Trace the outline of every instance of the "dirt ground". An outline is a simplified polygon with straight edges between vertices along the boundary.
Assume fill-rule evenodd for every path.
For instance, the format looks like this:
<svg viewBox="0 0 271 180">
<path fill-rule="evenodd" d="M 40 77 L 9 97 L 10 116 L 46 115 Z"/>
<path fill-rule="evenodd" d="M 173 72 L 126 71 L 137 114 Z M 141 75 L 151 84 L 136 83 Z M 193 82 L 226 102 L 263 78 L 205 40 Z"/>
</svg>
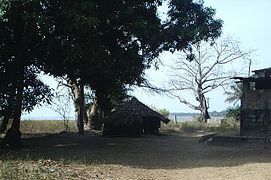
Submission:
<svg viewBox="0 0 271 180">
<path fill-rule="evenodd" d="M 165 179 L 169 180 L 176 179 L 209 179 L 271 179 L 271 149 L 253 148 L 224 147 L 210 146 L 205 143 L 198 143 L 201 133 L 178 134 L 168 133 L 158 136 L 147 135 L 139 138 L 106 138 L 90 133 L 83 136 L 79 136 L 75 134 L 59 134 L 33 137 L 33 136 L 24 137 L 23 140 L 25 147 L 16 153 L 16 157 L 24 159 L 29 156 L 31 160 L 38 161 L 42 159 L 53 166 L 59 163 L 64 165 L 55 166 L 61 172 L 59 176 L 62 179 L 119 179 L 124 180 L 133 179 L 144 180 Z"/>
</svg>

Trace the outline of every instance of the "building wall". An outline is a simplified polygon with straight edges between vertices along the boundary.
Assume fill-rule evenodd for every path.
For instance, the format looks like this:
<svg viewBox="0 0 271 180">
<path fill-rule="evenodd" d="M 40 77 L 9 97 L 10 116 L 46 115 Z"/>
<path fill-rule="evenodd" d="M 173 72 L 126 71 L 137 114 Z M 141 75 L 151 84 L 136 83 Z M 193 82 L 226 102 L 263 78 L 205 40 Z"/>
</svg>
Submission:
<svg viewBox="0 0 271 180">
<path fill-rule="evenodd" d="M 245 91 L 242 98 L 241 111 L 241 135 L 248 136 L 267 136 L 271 135 L 271 90 L 269 89 L 265 89 L 263 90 L 249 90 Z"/>
</svg>

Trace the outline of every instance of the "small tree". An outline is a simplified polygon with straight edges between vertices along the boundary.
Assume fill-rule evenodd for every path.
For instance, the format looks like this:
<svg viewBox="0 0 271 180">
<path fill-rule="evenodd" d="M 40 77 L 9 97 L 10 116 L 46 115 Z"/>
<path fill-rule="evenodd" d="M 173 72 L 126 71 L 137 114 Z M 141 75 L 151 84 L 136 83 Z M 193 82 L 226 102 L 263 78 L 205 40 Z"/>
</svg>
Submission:
<svg viewBox="0 0 271 180">
<path fill-rule="evenodd" d="M 235 84 L 237 83 L 230 85 L 230 90 L 225 92 L 225 93 L 228 97 L 226 98 L 225 102 L 233 103 L 233 107 L 228 107 L 226 113 L 226 118 L 233 118 L 238 121 L 240 120 L 240 101 L 242 97 L 243 92 L 243 88 L 241 83 Z"/>
<path fill-rule="evenodd" d="M 240 121 L 240 106 L 235 106 L 233 107 L 228 107 L 226 111 L 226 116 L 225 114 L 226 118 L 232 118 L 237 121 Z"/>
<path fill-rule="evenodd" d="M 165 108 L 161 109 L 158 108 L 152 105 L 151 104 L 150 108 L 155 111 L 159 113 L 166 118 L 168 118 L 170 114 L 170 112 L 166 109 Z"/>
<path fill-rule="evenodd" d="M 233 104 L 235 107 L 240 101 L 242 97 L 243 92 L 242 88 L 242 84 L 240 83 L 236 84 L 234 84 L 230 85 L 230 91 L 226 91 L 225 94 L 226 95 L 228 96 L 225 101 L 230 103 L 234 103 Z"/>
<path fill-rule="evenodd" d="M 64 124 L 64 128 L 65 132 L 68 132 L 69 130 L 69 120 L 71 109 L 71 101 L 72 101 L 71 97 L 71 93 L 69 89 L 65 86 L 58 86 L 57 91 L 55 92 L 53 101 L 51 102 L 50 109 L 51 109 L 57 113 L 61 116 Z"/>
<path fill-rule="evenodd" d="M 213 90 L 224 86 L 228 84 L 231 77 L 236 76 L 240 70 L 236 70 L 230 65 L 239 60 L 248 58 L 252 51 L 243 51 L 240 47 L 240 43 L 232 38 L 228 37 L 219 39 L 213 42 L 202 42 L 194 44 L 187 50 L 180 53 L 180 58 L 175 62 L 174 66 L 170 67 L 173 74 L 171 74 L 169 82 L 171 87 L 171 94 L 179 99 L 180 102 L 188 106 L 193 109 L 201 112 L 202 121 L 203 119 L 207 124 L 207 119 L 210 119 L 210 116 L 208 112 L 208 102 L 206 99 L 206 94 Z M 187 99 L 176 94 L 176 91 L 188 91 L 193 93 L 198 103 L 196 105 L 188 101 Z"/>
</svg>

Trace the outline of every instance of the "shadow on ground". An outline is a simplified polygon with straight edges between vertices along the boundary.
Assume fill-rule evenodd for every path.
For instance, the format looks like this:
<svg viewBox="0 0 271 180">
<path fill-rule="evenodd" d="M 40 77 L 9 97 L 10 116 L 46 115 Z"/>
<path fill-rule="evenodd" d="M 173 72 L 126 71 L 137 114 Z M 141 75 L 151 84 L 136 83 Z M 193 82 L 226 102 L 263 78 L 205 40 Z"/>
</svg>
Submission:
<svg viewBox="0 0 271 180">
<path fill-rule="evenodd" d="M 18 151 L 12 152 L 15 158 L 32 160 L 47 159 L 51 159 L 57 161 L 75 162 L 87 164 L 109 164 L 136 167 L 147 169 L 177 169 L 179 168 L 186 169 L 202 167 L 230 167 L 250 163 L 264 163 L 271 162 L 270 150 L 264 149 L 251 149 L 231 147 L 223 147 L 209 146 L 204 143 L 198 143 L 200 134 L 166 134 L 159 136 L 146 135 L 139 138 L 110 138 L 102 137 L 96 134 L 90 133 L 83 136 L 79 136 L 75 134 L 60 134 L 42 135 L 35 137 L 23 137 L 24 148 Z"/>
</svg>

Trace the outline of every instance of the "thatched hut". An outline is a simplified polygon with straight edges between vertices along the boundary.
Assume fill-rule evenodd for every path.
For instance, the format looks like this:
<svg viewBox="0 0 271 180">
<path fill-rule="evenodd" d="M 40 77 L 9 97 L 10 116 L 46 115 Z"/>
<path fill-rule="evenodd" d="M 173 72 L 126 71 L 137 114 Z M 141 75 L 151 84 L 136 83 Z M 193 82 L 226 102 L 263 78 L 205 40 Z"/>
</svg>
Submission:
<svg viewBox="0 0 271 180">
<path fill-rule="evenodd" d="M 106 136 L 139 136 L 142 134 L 157 134 L 159 131 L 161 121 L 165 123 L 169 123 L 169 120 L 150 108 L 139 101 L 134 97 L 132 99 L 121 105 L 114 111 L 104 118 L 103 135 Z"/>
</svg>

